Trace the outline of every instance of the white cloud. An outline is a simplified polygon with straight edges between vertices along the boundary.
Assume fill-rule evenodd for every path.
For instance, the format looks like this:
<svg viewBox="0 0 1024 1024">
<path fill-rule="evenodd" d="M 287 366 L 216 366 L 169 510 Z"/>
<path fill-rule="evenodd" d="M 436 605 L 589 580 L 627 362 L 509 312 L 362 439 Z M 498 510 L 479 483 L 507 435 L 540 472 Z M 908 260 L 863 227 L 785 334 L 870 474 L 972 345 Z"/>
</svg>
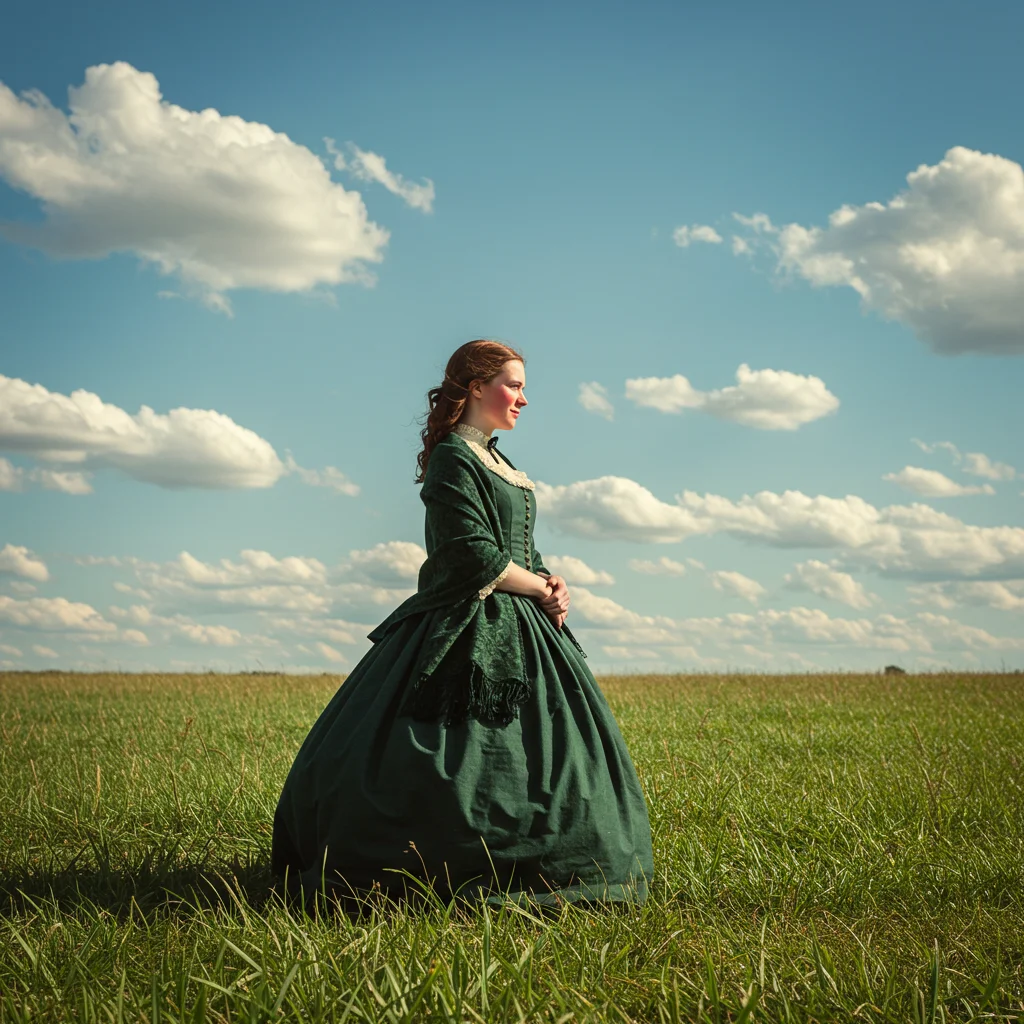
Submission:
<svg viewBox="0 0 1024 1024">
<path fill-rule="evenodd" d="M 663 616 L 644 616 L 628 609 L 610 598 L 595 595 L 583 587 L 577 587 L 573 594 L 573 610 L 586 621 L 597 626 L 629 629 L 642 626 L 658 627 L 670 629 L 676 625 L 673 619 Z M 648 642 L 637 637 L 638 642 Z"/>
<path fill-rule="evenodd" d="M 381 262 L 389 233 L 369 220 L 360 194 L 334 183 L 319 156 L 268 126 L 212 110 L 192 111 L 163 101 L 156 78 L 123 62 L 87 68 L 83 86 L 69 89 L 69 115 L 55 107 L 37 90 L 18 96 L 0 83 L 0 178 L 40 201 L 46 216 L 42 223 L 7 224 L 2 231 L 10 240 L 34 246 L 65 258 L 95 258 L 127 251 L 166 274 L 177 274 L 187 292 L 200 297 L 209 307 L 229 312 L 228 291 L 244 287 L 297 293 L 349 281 L 372 281 L 365 264 Z"/>
<path fill-rule="evenodd" d="M 609 421 L 614 418 L 614 407 L 607 396 L 607 389 L 598 382 L 582 382 L 579 387 L 578 402 L 586 410 L 601 416 Z"/>
<path fill-rule="evenodd" d="M 161 613 L 200 610 L 210 612 L 289 612 L 295 617 L 328 615 L 333 609 L 362 620 L 363 613 L 378 622 L 381 609 L 393 608 L 415 591 L 415 581 L 426 552 L 418 545 L 408 542 L 386 542 L 365 551 L 350 551 L 350 558 L 331 570 L 316 558 L 300 556 L 278 557 L 261 550 L 244 549 L 236 560 L 225 558 L 209 563 L 185 551 L 169 562 L 156 563 L 128 557 L 106 558 L 92 556 L 76 560 L 83 564 L 109 564 L 132 570 L 140 586 L 131 586 L 119 580 L 113 582 L 117 590 L 154 603 Z"/>
<path fill-rule="evenodd" d="M 907 325 L 937 353 L 985 352 L 995 354 L 1024 353 L 1024 171 L 1016 161 L 958 146 L 949 149 L 937 165 L 922 164 L 906 176 L 907 187 L 887 203 L 845 204 L 830 215 L 827 227 L 805 227 L 795 223 L 776 228 L 764 214 L 735 218 L 756 231 L 750 243 L 772 249 L 780 272 L 797 275 L 818 287 L 850 287 L 860 295 L 863 308 Z"/>
<path fill-rule="evenodd" d="M 985 650 L 1024 650 L 1024 638 L 995 636 L 982 628 L 970 626 L 944 616 L 922 611 L 916 618 L 935 633 L 937 647 L 954 648 L 959 645 L 970 648 Z"/>
<path fill-rule="evenodd" d="M 343 654 L 324 642 L 317 642 L 314 646 L 326 660 L 336 663 L 342 663 L 346 660 Z"/>
<path fill-rule="evenodd" d="M 994 489 L 990 484 L 965 486 L 957 483 L 938 471 L 907 465 L 897 473 L 888 473 L 883 476 L 884 480 L 895 482 L 906 489 L 921 496 L 934 498 L 984 494 L 991 495 L 995 493 Z"/>
<path fill-rule="evenodd" d="M 673 240 L 678 247 L 687 247 L 693 242 L 702 242 L 714 244 L 722 243 L 723 239 L 713 227 L 706 225 L 694 225 L 690 226 L 682 225 L 675 228 L 673 232 Z"/>
<path fill-rule="evenodd" d="M 18 658 L 23 657 L 23 652 L 17 647 L 7 644 L 0 644 L 0 652 L 11 657 Z"/>
<path fill-rule="evenodd" d="M 14 466 L 10 461 L 5 458 L 0 457 L 0 492 L 15 492 L 23 489 L 23 470 L 19 467 Z"/>
<path fill-rule="evenodd" d="M 82 495 L 92 493 L 92 487 L 86 473 L 74 471 L 59 471 L 37 468 L 28 470 L 14 465 L 5 458 L 0 458 L 0 491 L 17 492 L 25 490 L 28 483 L 38 484 L 42 488 L 74 495 Z"/>
<path fill-rule="evenodd" d="M 380 183 L 390 192 L 398 196 L 411 207 L 427 213 L 432 213 L 435 194 L 434 182 L 425 178 L 423 185 L 408 181 L 401 175 L 388 169 L 384 157 L 372 152 L 363 150 L 351 142 L 347 144 L 348 158 L 337 147 L 333 139 L 325 137 L 324 141 L 328 152 L 332 155 L 334 167 L 339 170 L 346 170 L 359 180 Z"/>
<path fill-rule="evenodd" d="M 723 533 L 783 548 L 819 548 L 843 550 L 847 563 L 870 566 L 891 576 L 1007 578 L 1024 575 L 1024 528 L 1010 526 L 976 527 L 922 504 L 877 508 L 854 494 L 841 498 L 805 495 L 798 491 L 763 492 L 734 501 L 723 496 L 683 491 L 673 504 L 662 501 L 641 485 L 627 478 L 609 476 L 565 485 L 537 484 L 538 502 L 554 528 L 588 538 L 668 543 L 701 534 Z"/>
<path fill-rule="evenodd" d="M 914 604 L 931 604 L 947 610 L 960 606 L 975 606 L 1007 611 L 1024 611 L 1024 580 L 1009 580 L 1007 581 L 935 582 L 906 587 Z"/>
<path fill-rule="evenodd" d="M 39 483 L 44 489 L 56 491 L 72 495 L 84 495 L 92 493 L 93 489 L 86 474 L 78 471 L 58 471 L 39 468 L 34 468 L 28 474 L 28 479 Z"/>
<path fill-rule="evenodd" d="M 785 584 L 789 590 L 809 591 L 817 595 L 835 600 L 854 608 L 869 608 L 873 602 L 873 596 L 867 593 L 863 585 L 857 581 L 849 574 L 838 570 L 821 561 L 812 559 L 794 566 L 794 573 L 785 575 Z"/>
<path fill-rule="evenodd" d="M 872 618 L 832 618 L 822 610 L 800 607 L 783 610 L 770 609 L 714 617 L 676 619 L 638 614 L 607 598 L 600 598 L 578 587 L 570 614 L 584 621 L 572 627 L 606 648 L 611 646 L 620 660 L 638 657 L 641 649 L 655 653 L 667 663 L 717 658 L 731 665 L 770 663 L 815 667 L 802 655 L 777 645 L 791 643 L 831 648 L 856 655 L 864 651 L 888 651 L 931 654 L 936 650 L 956 651 L 966 660 L 972 650 L 1024 650 L 1024 638 L 995 636 L 982 629 L 968 626 L 946 617 L 924 612 L 905 618 L 882 612 Z"/>
<path fill-rule="evenodd" d="M 1015 468 L 1007 464 L 994 461 L 983 453 L 969 452 L 964 455 L 963 471 L 972 475 L 994 480 L 1013 480 L 1017 474 Z"/>
<path fill-rule="evenodd" d="M 163 564 L 162 570 L 170 578 L 183 580 L 200 587 L 240 587 L 263 584 L 306 585 L 326 582 L 326 567 L 316 558 L 290 556 L 280 559 L 265 551 L 244 549 L 240 553 L 240 561 L 235 563 L 224 557 L 216 565 L 203 562 L 186 551 L 181 552 L 175 561 Z"/>
<path fill-rule="evenodd" d="M 737 385 L 710 391 L 701 391 L 694 388 L 685 376 L 639 378 L 626 380 L 626 396 L 639 405 L 654 408 L 667 413 L 677 413 L 685 409 L 696 409 L 726 420 L 765 430 L 794 430 L 804 424 L 835 412 L 840 402 L 827 388 L 821 378 L 772 369 L 753 370 L 746 364 L 741 364 L 736 371 Z"/>
<path fill-rule="evenodd" d="M 87 391 L 78 389 L 69 396 L 49 391 L 44 386 L 0 375 L 0 448 L 25 454 L 47 462 L 117 468 L 136 479 L 166 487 L 247 488 L 272 486 L 286 470 L 270 443 L 217 411 L 177 408 L 164 416 L 143 405 L 134 416 Z"/>
<path fill-rule="evenodd" d="M 117 627 L 88 604 L 68 601 L 64 598 L 34 598 L 20 600 L 0 595 L 0 620 L 9 622 L 22 628 L 45 631 L 64 631 L 98 635 L 116 633 Z"/>
<path fill-rule="evenodd" d="M 46 582 L 49 578 L 49 572 L 44 562 L 26 547 L 22 546 L 17 546 L 7 543 L 0 552 L 0 573 L 8 573 L 39 582 Z"/>
<path fill-rule="evenodd" d="M 206 563 L 187 552 L 181 552 L 177 559 L 162 564 L 140 563 L 134 566 L 136 575 L 148 593 L 153 594 L 162 606 L 188 605 L 221 610 L 287 610 L 295 612 L 326 612 L 331 604 L 327 589 L 327 569 L 315 558 L 291 556 L 279 559 L 267 552 L 244 549 L 237 563 L 223 557 L 218 563 Z"/>
<path fill-rule="evenodd" d="M 294 617 L 271 617 L 266 620 L 266 627 L 269 631 L 283 634 L 290 637 L 298 635 L 313 637 L 321 637 L 333 643 L 347 645 L 364 643 L 368 632 L 373 628 L 339 619 L 315 618 L 311 616 L 296 616 Z M 299 651 L 310 652 L 299 644 Z"/>
<path fill-rule="evenodd" d="M 606 586 L 614 584 L 614 577 L 606 571 L 594 569 L 582 560 L 573 556 L 547 555 L 544 560 L 547 567 L 552 574 L 562 576 L 570 586 Z"/>
<path fill-rule="evenodd" d="M 684 564 L 663 556 L 656 560 L 631 559 L 628 564 L 631 569 L 636 572 L 649 575 L 682 576 L 686 574 L 686 568 Z"/>
<path fill-rule="evenodd" d="M 940 449 L 948 451 L 956 464 L 966 473 L 992 480 L 1011 480 L 1017 478 L 1017 471 L 1013 466 L 990 459 L 986 454 L 978 452 L 961 453 L 957 446 L 950 442 L 942 441 L 929 444 L 913 437 L 912 442 L 928 454 Z"/>
<path fill-rule="evenodd" d="M 123 630 L 120 634 L 121 640 L 133 646 L 149 646 L 150 641 L 146 635 L 139 630 L 132 628 Z"/>
<path fill-rule="evenodd" d="M 736 571 L 720 570 L 708 571 L 708 577 L 714 588 L 722 593 L 742 599 L 755 604 L 767 591 L 760 583 Z"/>
<path fill-rule="evenodd" d="M 242 634 L 236 629 L 222 625 L 216 625 L 187 622 L 183 622 L 177 625 L 177 631 L 180 636 L 197 644 L 225 647 L 237 646 L 242 640 Z"/>
<path fill-rule="evenodd" d="M 328 488 L 338 493 L 350 496 L 357 496 L 360 492 L 360 486 L 352 481 L 342 471 L 330 465 L 321 470 L 306 469 L 297 464 L 290 452 L 286 454 L 285 466 L 287 472 L 296 474 L 305 485 Z"/>
<path fill-rule="evenodd" d="M 649 542 L 674 542 L 705 530 L 693 515 L 677 505 L 670 505 L 659 500 L 646 488 L 630 479 L 616 476 L 605 477 L 563 485 L 549 485 L 538 481 L 535 491 L 539 505 L 560 529 L 586 537 L 605 539 L 620 539 Z"/>
<path fill-rule="evenodd" d="M 51 648 L 43 645 L 33 644 L 31 650 L 38 656 L 44 658 L 57 658 L 59 657 L 58 653 Z"/>
<path fill-rule="evenodd" d="M 37 585 L 20 580 L 10 580 L 7 585 L 13 592 L 26 595 L 36 593 L 38 589 Z"/>
<path fill-rule="evenodd" d="M 349 553 L 349 565 L 342 567 L 343 571 L 355 569 L 359 577 L 368 582 L 389 587 L 402 586 L 417 580 L 420 567 L 426 558 L 426 550 L 416 543 L 400 541 L 379 543 L 368 550 L 354 550 Z"/>
</svg>

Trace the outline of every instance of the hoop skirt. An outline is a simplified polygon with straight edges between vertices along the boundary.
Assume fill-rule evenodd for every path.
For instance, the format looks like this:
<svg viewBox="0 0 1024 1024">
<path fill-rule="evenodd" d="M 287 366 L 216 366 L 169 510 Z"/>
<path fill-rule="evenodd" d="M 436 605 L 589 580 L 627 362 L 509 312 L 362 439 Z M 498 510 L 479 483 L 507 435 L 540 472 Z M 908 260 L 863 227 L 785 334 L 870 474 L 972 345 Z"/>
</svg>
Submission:
<svg viewBox="0 0 1024 1024">
<path fill-rule="evenodd" d="M 287 778 L 274 816 L 272 868 L 307 895 L 325 890 L 342 898 L 377 891 L 398 899 L 416 889 L 409 874 L 446 900 L 456 895 L 558 901 L 642 902 L 653 870 L 649 820 L 644 795 L 620 730 L 571 632 L 556 627 L 533 599 L 492 589 L 510 560 L 536 571 L 543 563 L 533 544 L 532 485 L 522 473 L 491 470 L 478 446 L 453 435 L 434 450 L 422 492 L 427 511 L 427 560 L 420 572 L 418 592 L 370 634 L 375 643 L 339 688 L 306 737 Z M 449 591 L 474 587 L 466 598 Z"/>
</svg>

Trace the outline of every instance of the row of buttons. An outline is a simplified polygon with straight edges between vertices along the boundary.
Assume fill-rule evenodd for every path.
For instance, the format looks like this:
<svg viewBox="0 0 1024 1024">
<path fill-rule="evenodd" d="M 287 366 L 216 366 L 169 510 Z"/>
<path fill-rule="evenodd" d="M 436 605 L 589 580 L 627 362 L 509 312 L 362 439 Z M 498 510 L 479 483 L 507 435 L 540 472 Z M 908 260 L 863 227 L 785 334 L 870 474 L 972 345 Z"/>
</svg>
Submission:
<svg viewBox="0 0 1024 1024">
<path fill-rule="evenodd" d="M 528 571 L 532 571 L 531 558 L 530 531 L 530 492 L 524 489 L 523 492 L 526 502 L 526 510 L 524 530 L 524 544 L 526 568 Z"/>
</svg>

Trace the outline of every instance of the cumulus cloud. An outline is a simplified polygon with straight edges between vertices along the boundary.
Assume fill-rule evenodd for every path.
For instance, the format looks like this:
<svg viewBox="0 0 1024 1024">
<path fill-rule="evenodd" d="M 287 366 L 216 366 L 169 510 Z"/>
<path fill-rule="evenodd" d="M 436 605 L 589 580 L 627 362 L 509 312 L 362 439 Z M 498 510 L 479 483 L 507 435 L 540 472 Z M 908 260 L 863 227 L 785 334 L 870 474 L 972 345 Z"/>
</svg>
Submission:
<svg viewBox="0 0 1024 1024">
<path fill-rule="evenodd" d="M 824 562 L 814 559 L 795 565 L 794 572 L 785 576 L 784 583 L 787 588 L 796 591 L 807 591 L 842 603 L 854 608 L 869 608 L 873 602 L 873 595 L 868 594 L 862 584 L 857 581 L 849 574 L 836 569 Z"/>
<path fill-rule="evenodd" d="M 204 563 L 186 551 L 181 552 L 176 560 L 163 566 L 164 575 L 204 587 L 240 587 L 269 584 L 302 585 L 326 582 L 326 567 L 316 558 L 289 556 L 279 559 L 265 551 L 242 549 L 239 563 L 222 557 L 217 564 Z"/>
<path fill-rule="evenodd" d="M 32 630 L 104 635 L 116 634 L 117 626 L 107 620 L 89 604 L 69 601 L 63 597 L 49 598 L 33 598 L 21 600 L 0 595 L 0 621 L 5 621 L 22 628 Z"/>
<path fill-rule="evenodd" d="M 272 486 L 286 470 L 269 442 L 217 411 L 179 408 L 160 415 L 144 404 L 134 416 L 85 390 L 76 390 L 69 396 L 47 390 L 44 386 L 0 375 L 0 448 L 32 456 L 42 461 L 92 467 L 115 467 L 133 478 L 165 487 L 255 488 Z"/>
<path fill-rule="evenodd" d="M 44 489 L 62 492 L 73 495 L 83 495 L 93 493 L 88 474 L 76 471 L 60 471 L 38 468 L 27 469 L 14 465 L 6 458 L 0 458 L 0 491 L 17 492 L 25 490 L 29 484 L 37 484 Z"/>
<path fill-rule="evenodd" d="M 343 654 L 329 645 L 323 642 L 318 642 L 314 645 L 321 655 L 327 660 L 334 663 L 342 663 L 346 660 Z"/>
<path fill-rule="evenodd" d="M 222 625 L 213 625 L 188 622 L 179 624 L 177 628 L 179 635 L 197 644 L 227 647 L 236 646 L 242 641 L 242 634 L 236 629 Z"/>
<path fill-rule="evenodd" d="M 143 605 L 134 605 L 127 609 L 112 605 L 109 610 L 112 618 L 144 626 L 160 633 L 163 643 L 185 642 L 192 645 L 219 647 L 232 647 L 247 646 L 266 647 L 279 646 L 279 641 L 257 634 L 246 634 L 233 627 L 218 623 L 203 623 L 181 613 L 162 615 Z M 134 627 L 123 627 L 118 638 L 125 642 L 139 646 L 148 646 L 151 642 L 146 634 Z"/>
<path fill-rule="evenodd" d="M 1016 479 L 1017 473 L 1015 467 L 992 459 L 984 453 L 976 452 L 961 453 L 957 446 L 950 442 L 941 441 L 930 444 L 914 438 L 913 443 L 929 454 L 941 449 L 948 452 L 964 473 L 988 479 L 1000 481 Z"/>
<path fill-rule="evenodd" d="M 38 644 L 32 644 L 32 651 L 38 656 L 44 658 L 55 658 L 59 657 L 58 653 L 50 647 Z"/>
<path fill-rule="evenodd" d="M 547 567 L 552 574 L 562 576 L 570 586 L 605 586 L 614 584 L 614 577 L 609 573 L 603 570 L 596 570 L 580 559 L 573 556 L 553 555 L 547 555 L 544 560 Z"/>
<path fill-rule="evenodd" d="M 633 571 L 644 574 L 651 575 L 684 576 L 686 572 L 685 565 L 667 557 L 663 556 L 656 560 L 630 559 L 628 564 Z"/>
<path fill-rule="evenodd" d="M 270 616 L 265 619 L 267 631 L 291 637 L 298 635 L 321 638 L 341 645 L 362 644 L 371 627 L 357 624 L 339 619 L 304 616 L 285 617 Z"/>
<path fill-rule="evenodd" d="M 370 220 L 361 196 L 333 181 L 319 156 L 268 126 L 211 110 L 191 111 L 163 100 L 157 78 L 124 62 L 88 67 L 83 85 L 69 89 L 67 115 L 35 89 L 18 97 L 0 82 L 0 175 L 8 184 L 40 201 L 45 218 L 41 223 L 8 224 L 1 229 L 8 239 L 66 258 L 96 258 L 127 251 L 166 275 L 177 275 L 185 291 L 199 297 L 211 308 L 230 312 L 229 291 L 243 287 L 295 293 L 351 281 L 372 282 L 367 264 L 381 262 L 389 233 Z"/>
<path fill-rule="evenodd" d="M 687 247 L 693 242 L 700 242 L 718 244 L 723 241 L 722 237 L 713 227 L 706 225 L 694 225 L 690 226 L 680 225 L 673 230 L 673 240 L 678 247 Z"/>
<path fill-rule="evenodd" d="M 913 604 L 931 604 L 946 610 L 961 606 L 974 606 L 1014 612 L 1024 611 L 1024 580 L 1009 580 L 1005 581 L 936 582 L 907 586 Z"/>
<path fill-rule="evenodd" d="M 0 448 L 48 463 L 92 468 L 115 468 L 135 479 L 168 488 L 189 487 L 227 489 L 266 488 L 274 485 L 282 476 L 294 472 L 304 484 L 329 488 L 348 495 L 358 495 L 360 488 L 333 465 L 316 471 L 299 466 L 289 452 L 284 463 L 268 441 L 219 412 L 178 407 L 163 415 L 144 405 L 134 415 L 82 388 L 64 396 L 41 385 L 0 375 Z M 71 494 L 91 494 L 89 474 L 80 470 L 37 468 L 26 470 L 0 458 L 0 490 L 23 490 L 27 482 Z"/>
<path fill-rule="evenodd" d="M 363 614 L 377 621 L 382 610 L 395 607 L 415 590 L 415 581 L 426 552 L 418 545 L 407 542 L 386 542 L 367 550 L 351 551 L 349 559 L 331 569 L 315 558 L 300 556 L 277 557 L 266 551 L 244 549 L 236 560 L 225 558 L 209 562 L 184 551 L 168 562 L 158 563 L 132 558 L 89 558 L 90 564 L 116 563 L 133 571 L 138 587 L 115 581 L 116 589 L 154 603 L 161 613 L 181 611 L 288 613 L 298 618 L 304 616 L 323 617 L 340 608 L 358 618 Z"/>
<path fill-rule="evenodd" d="M 854 494 L 839 498 L 806 495 L 798 491 L 760 492 L 734 501 L 724 496 L 683 491 L 672 503 L 664 502 L 632 479 L 611 476 L 564 485 L 538 483 L 536 492 L 540 506 L 554 528 L 588 538 L 668 543 L 696 535 L 722 533 L 780 548 L 818 548 L 842 550 L 848 565 L 868 565 L 891 576 L 1005 578 L 1024 576 L 1024 528 L 1008 526 L 978 527 L 922 504 L 877 508 Z"/>
<path fill-rule="evenodd" d="M 1007 464 L 994 461 L 982 453 L 969 453 L 964 454 L 963 471 L 972 475 L 994 480 L 1010 480 L 1015 478 L 1017 474 L 1015 468 Z"/>
<path fill-rule="evenodd" d="M 720 592 L 755 604 L 767 591 L 760 583 L 736 571 L 724 570 L 714 570 L 708 572 L 708 577 L 713 587 Z"/>
<path fill-rule="evenodd" d="M 577 587 L 571 614 L 583 620 L 583 624 L 572 627 L 603 645 L 620 646 L 634 652 L 640 647 L 657 652 L 666 661 L 677 660 L 674 652 L 699 650 L 702 658 L 722 653 L 730 664 L 802 657 L 778 648 L 779 644 L 792 643 L 845 650 L 854 655 L 867 650 L 932 653 L 936 650 L 1024 650 L 1024 638 L 995 636 L 983 629 L 967 626 L 945 616 L 925 612 L 904 618 L 883 612 L 871 618 L 833 618 L 822 610 L 800 607 L 785 610 L 765 609 L 750 613 L 735 613 L 724 616 L 676 619 L 638 614 L 607 598 L 601 598 Z"/>
<path fill-rule="evenodd" d="M 629 478 L 606 476 L 600 478 L 563 485 L 549 485 L 538 481 L 535 491 L 539 505 L 560 529 L 586 537 L 598 539 L 620 539 L 645 542 L 674 542 L 706 530 L 695 516 L 683 508 L 660 501 L 646 488 Z"/>
<path fill-rule="evenodd" d="M 694 388 L 685 376 L 639 378 L 626 380 L 626 396 L 639 405 L 654 408 L 667 413 L 677 413 L 685 409 L 703 411 L 722 419 L 765 430 L 794 430 L 804 424 L 835 412 L 840 402 L 828 389 L 820 378 L 771 369 L 753 370 L 746 364 L 741 364 L 736 371 L 737 385 L 709 391 L 701 391 Z"/>
<path fill-rule="evenodd" d="M 17 546 L 7 543 L 0 552 L 0 573 L 6 573 L 15 575 L 39 582 L 46 582 L 49 578 L 49 572 L 45 563 L 26 547 L 22 546 Z"/>
<path fill-rule="evenodd" d="M 578 402 L 586 410 L 602 417 L 610 421 L 614 418 L 614 407 L 607 396 L 607 389 L 598 382 L 582 382 L 579 387 Z"/>
<path fill-rule="evenodd" d="M 1024 352 L 1024 168 L 1011 159 L 958 146 L 950 148 L 936 165 L 922 164 L 906 176 L 907 187 L 886 203 L 874 201 L 861 205 L 845 204 L 830 215 L 827 227 L 807 227 L 794 223 L 776 228 L 766 214 L 735 218 L 752 231 L 747 244 L 771 250 L 781 273 L 800 277 L 816 287 L 850 287 L 859 294 L 863 308 L 905 325 L 940 355 L 973 352 L 1009 355 Z"/>
<path fill-rule="evenodd" d="M 285 462 L 286 472 L 295 473 L 304 484 L 311 486 L 327 488 L 344 495 L 351 496 L 357 496 L 361 490 L 359 485 L 350 480 L 344 473 L 335 467 L 328 466 L 321 470 L 307 469 L 298 465 L 290 453 L 287 453 Z"/>
<path fill-rule="evenodd" d="M 938 471 L 907 465 L 900 472 L 885 474 L 882 479 L 896 483 L 915 494 L 926 497 L 948 497 L 985 494 L 990 496 L 996 492 L 990 484 L 976 485 L 961 485 Z"/>
<path fill-rule="evenodd" d="M 20 658 L 23 657 L 23 652 L 18 648 L 12 645 L 6 644 L 0 644 L 0 653 L 16 658 Z"/>
<path fill-rule="evenodd" d="M 363 150 L 351 142 L 346 145 L 348 156 L 338 148 L 333 139 L 325 137 L 324 141 L 328 152 L 332 155 L 335 169 L 346 170 L 359 180 L 380 184 L 393 194 L 398 196 L 411 207 L 427 213 L 432 213 L 435 194 L 434 183 L 428 178 L 421 184 L 410 182 L 401 175 L 388 169 L 384 157 L 372 152 Z"/>
<path fill-rule="evenodd" d="M 367 582 L 387 587 L 407 586 L 417 580 L 420 567 L 426 558 L 426 550 L 416 543 L 400 541 L 381 542 L 369 549 L 350 551 L 348 566 L 342 569 L 355 570 L 359 577 Z"/>
</svg>

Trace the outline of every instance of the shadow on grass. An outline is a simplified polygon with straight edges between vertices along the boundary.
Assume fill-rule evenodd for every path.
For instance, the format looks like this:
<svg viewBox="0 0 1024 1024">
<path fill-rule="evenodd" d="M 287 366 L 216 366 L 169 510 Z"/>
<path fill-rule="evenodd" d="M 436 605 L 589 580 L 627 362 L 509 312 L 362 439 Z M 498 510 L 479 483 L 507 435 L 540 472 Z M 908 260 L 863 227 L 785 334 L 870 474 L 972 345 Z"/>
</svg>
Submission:
<svg viewBox="0 0 1024 1024">
<path fill-rule="evenodd" d="M 172 845 L 140 851 L 138 859 L 108 857 L 104 849 L 93 846 L 82 851 L 66 865 L 41 864 L 16 872 L 0 873 L 0 917 L 14 917 L 33 912 L 42 904 L 49 904 L 68 914 L 84 908 L 102 909 L 116 916 L 163 911 L 182 914 L 206 913 L 214 909 L 239 907 L 259 911 L 275 897 L 273 876 L 267 854 L 219 863 L 207 854 Z"/>
</svg>

